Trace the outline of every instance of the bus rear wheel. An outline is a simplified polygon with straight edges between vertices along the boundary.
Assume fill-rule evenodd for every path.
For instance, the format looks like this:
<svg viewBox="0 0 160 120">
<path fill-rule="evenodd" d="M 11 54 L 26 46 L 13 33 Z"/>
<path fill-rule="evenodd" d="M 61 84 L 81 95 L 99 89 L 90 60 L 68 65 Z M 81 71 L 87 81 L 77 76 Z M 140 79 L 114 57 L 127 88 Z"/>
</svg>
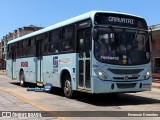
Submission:
<svg viewBox="0 0 160 120">
<path fill-rule="evenodd" d="M 73 96 L 73 92 L 71 83 L 71 79 L 70 75 L 66 74 L 68 75 L 65 75 L 64 80 L 63 89 L 65 97 L 70 98 L 74 97 Z"/>
<path fill-rule="evenodd" d="M 24 73 L 22 73 L 24 72 L 20 73 L 20 86 L 23 87 L 25 86 L 25 82 Z"/>
</svg>

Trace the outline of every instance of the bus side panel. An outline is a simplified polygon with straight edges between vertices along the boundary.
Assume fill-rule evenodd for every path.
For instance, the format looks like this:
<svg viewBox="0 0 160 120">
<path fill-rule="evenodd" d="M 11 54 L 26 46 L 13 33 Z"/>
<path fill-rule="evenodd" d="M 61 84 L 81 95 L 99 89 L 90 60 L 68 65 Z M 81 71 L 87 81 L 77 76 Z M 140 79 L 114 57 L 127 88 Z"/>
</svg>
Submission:
<svg viewBox="0 0 160 120">
<path fill-rule="evenodd" d="M 76 53 L 72 53 L 68 54 L 47 56 L 44 56 L 43 59 L 43 72 L 44 84 L 46 83 L 50 83 L 54 86 L 57 87 L 61 87 L 61 84 L 60 75 L 63 70 L 68 70 L 71 76 L 72 84 L 72 89 L 75 90 L 76 90 L 76 80 L 75 76 L 76 70 Z"/>
<path fill-rule="evenodd" d="M 7 61 L 6 67 L 7 71 L 6 73 L 8 77 L 12 78 L 12 73 L 13 75 L 12 68 L 12 59 L 8 60 Z"/>
<path fill-rule="evenodd" d="M 58 59 L 59 59 L 59 64 L 58 62 L 59 66 L 59 70 L 58 72 L 60 75 L 63 70 L 68 70 L 70 74 L 71 78 L 72 88 L 72 90 L 77 90 L 77 88 L 78 84 L 77 86 L 78 80 L 78 74 L 75 73 L 77 73 L 78 65 L 77 67 L 78 60 L 76 59 L 77 57 L 75 56 L 79 56 L 75 53 L 69 53 L 71 54 L 66 54 L 60 55 Z M 64 77 L 63 75 L 62 77 Z"/>
<path fill-rule="evenodd" d="M 60 87 L 60 79 L 59 81 L 60 77 L 59 79 L 58 67 L 58 59 L 54 58 L 52 54 L 51 56 L 43 56 L 43 74 L 42 72 L 44 84 L 49 83 L 51 83 L 53 86 Z M 55 65 L 55 68 L 53 68 L 53 58 L 56 63 L 55 64 L 57 64 L 57 66 Z"/>
<path fill-rule="evenodd" d="M 34 60 L 35 58 L 36 57 L 33 57 L 29 58 L 25 58 L 17 59 L 16 70 L 16 75 L 19 80 L 19 75 L 20 69 L 23 69 L 25 77 L 25 81 L 27 82 L 36 83 L 36 70 L 35 72 L 36 68 L 35 70 L 35 64 L 36 64 Z"/>
</svg>

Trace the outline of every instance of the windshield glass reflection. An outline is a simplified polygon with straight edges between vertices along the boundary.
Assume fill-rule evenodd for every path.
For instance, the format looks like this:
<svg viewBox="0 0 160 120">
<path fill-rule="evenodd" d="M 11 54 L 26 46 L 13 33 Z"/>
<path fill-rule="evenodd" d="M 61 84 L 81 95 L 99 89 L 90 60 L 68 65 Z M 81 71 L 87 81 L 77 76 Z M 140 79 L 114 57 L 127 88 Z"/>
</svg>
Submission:
<svg viewBox="0 0 160 120">
<path fill-rule="evenodd" d="M 135 65 L 148 63 L 150 59 L 149 47 L 149 43 L 148 32 L 146 31 L 134 30 L 115 28 L 97 28 L 98 32 L 96 37 L 95 40 L 95 56 L 97 60 L 103 62 L 111 64 L 120 64 L 118 65 L 124 64 Z"/>
</svg>

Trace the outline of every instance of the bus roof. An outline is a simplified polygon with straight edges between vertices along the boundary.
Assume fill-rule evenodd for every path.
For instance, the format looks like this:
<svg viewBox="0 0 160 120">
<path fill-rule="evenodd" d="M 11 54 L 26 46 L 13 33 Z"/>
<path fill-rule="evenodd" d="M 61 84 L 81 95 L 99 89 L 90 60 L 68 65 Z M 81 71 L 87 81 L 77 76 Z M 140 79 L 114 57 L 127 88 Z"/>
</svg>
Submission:
<svg viewBox="0 0 160 120">
<path fill-rule="evenodd" d="M 54 29 L 65 26 L 66 25 L 72 24 L 72 23 L 80 21 L 85 19 L 90 18 L 91 18 L 93 21 L 94 17 L 95 14 L 100 12 L 101 13 L 108 13 L 119 14 L 132 16 L 140 18 L 143 18 L 135 15 L 134 15 L 126 13 L 119 12 L 107 11 L 91 11 L 83 14 L 69 19 L 58 23 L 42 29 L 28 34 L 18 38 L 12 40 L 7 43 L 9 44 L 25 39 L 33 36 L 38 35 L 42 33 L 47 32 Z"/>
</svg>

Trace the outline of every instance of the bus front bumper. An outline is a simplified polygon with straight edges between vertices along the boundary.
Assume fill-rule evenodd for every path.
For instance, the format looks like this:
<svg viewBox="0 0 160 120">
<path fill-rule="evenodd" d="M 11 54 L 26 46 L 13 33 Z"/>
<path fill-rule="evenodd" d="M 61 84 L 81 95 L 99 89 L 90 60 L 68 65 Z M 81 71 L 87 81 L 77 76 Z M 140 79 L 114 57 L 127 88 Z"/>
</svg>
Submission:
<svg viewBox="0 0 160 120">
<path fill-rule="evenodd" d="M 100 80 L 99 78 L 95 77 L 93 77 L 92 86 L 92 93 L 111 93 L 126 92 L 134 92 L 147 91 L 151 91 L 152 83 L 152 79 L 150 76 L 150 78 L 146 80 L 130 81 L 119 82 L 110 80 L 111 81 Z"/>
</svg>

